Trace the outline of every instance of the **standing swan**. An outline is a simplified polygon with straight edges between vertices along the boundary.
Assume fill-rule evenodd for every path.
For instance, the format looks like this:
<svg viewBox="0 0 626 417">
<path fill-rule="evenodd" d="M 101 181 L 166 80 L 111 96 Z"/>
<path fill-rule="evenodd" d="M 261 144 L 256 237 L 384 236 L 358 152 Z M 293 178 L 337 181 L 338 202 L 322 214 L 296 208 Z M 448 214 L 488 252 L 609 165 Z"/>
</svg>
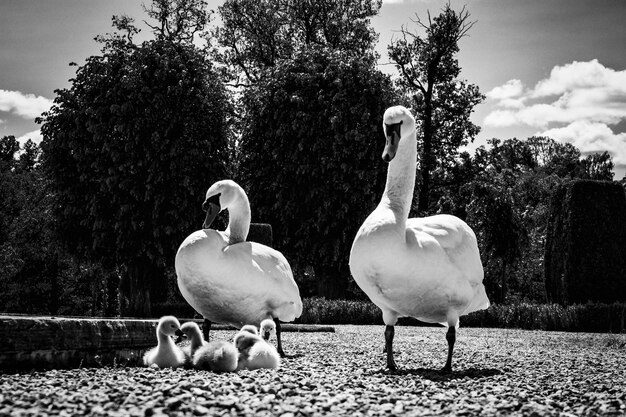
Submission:
<svg viewBox="0 0 626 417">
<path fill-rule="evenodd" d="M 302 314 L 302 302 L 288 262 L 280 252 L 259 243 L 245 241 L 248 234 L 251 216 L 249 201 L 243 189 L 232 180 L 223 180 L 215 183 L 208 189 L 203 207 L 207 214 L 202 230 L 194 232 L 183 241 L 176 255 L 175 264 L 179 288 L 186 301 L 207 320 L 209 327 L 211 322 L 230 324 L 238 328 L 270 318 L 276 322 L 278 352 L 283 356 L 279 321 L 291 322 Z M 229 224 L 224 232 L 207 229 L 220 211 L 225 209 L 229 210 Z"/>
<path fill-rule="evenodd" d="M 440 323 L 447 326 L 448 356 L 443 371 L 450 372 L 452 368 L 452 354 L 460 316 L 490 306 L 482 283 L 484 274 L 475 235 L 469 226 L 457 217 L 444 215 L 408 219 L 415 183 L 417 148 L 415 121 L 410 112 L 402 106 L 388 108 L 383 117 L 386 144 L 382 157 L 389 164 L 385 190 L 379 204 L 361 226 L 354 240 L 350 255 L 350 270 L 357 284 L 382 311 L 385 330 L 387 366 L 392 372 L 397 369 L 393 355 L 394 326 L 398 318 L 408 316 L 430 323 Z"/>
</svg>

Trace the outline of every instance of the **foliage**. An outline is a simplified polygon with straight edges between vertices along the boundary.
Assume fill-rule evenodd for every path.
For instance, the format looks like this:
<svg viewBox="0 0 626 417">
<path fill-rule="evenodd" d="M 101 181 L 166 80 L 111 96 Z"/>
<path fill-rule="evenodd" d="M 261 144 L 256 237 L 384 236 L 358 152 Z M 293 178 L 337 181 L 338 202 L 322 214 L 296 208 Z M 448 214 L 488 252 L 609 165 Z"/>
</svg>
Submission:
<svg viewBox="0 0 626 417">
<path fill-rule="evenodd" d="M 433 196 L 437 198 L 437 211 L 454 214 L 466 220 L 476 233 L 485 270 L 485 283 L 488 295 L 494 302 L 503 303 L 529 301 L 546 302 L 544 279 L 544 251 L 550 198 L 559 185 L 572 178 L 579 177 L 586 178 L 595 175 L 586 169 L 593 154 L 581 160 L 579 151 L 573 145 L 560 143 L 545 137 L 533 137 L 526 140 L 511 139 L 504 141 L 494 139 L 489 141 L 490 148 L 479 147 L 474 156 L 463 153 L 453 168 L 441 176 L 439 183 L 444 185 L 433 189 Z M 610 157 L 594 170 L 609 178 L 600 176 L 595 179 L 609 179 L 612 162 Z"/>
<path fill-rule="evenodd" d="M 618 301 L 626 301 L 626 215 L 626 194 L 619 183 L 582 180 L 575 180 L 562 185 L 553 196 L 548 227 L 545 270 L 546 282 L 549 298 L 553 301 L 566 304 L 589 301 L 609 302 Z"/>
<path fill-rule="evenodd" d="M 18 157 L 8 161 L 12 167 L 0 173 L 0 198 L 3 203 L 0 210 L 2 224 L 0 242 L 0 305 L 3 312 L 38 314 L 95 315 L 115 315 L 117 311 L 117 280 L 115 274 L 89 262 L 73 258 L 60 248 L 53 233 L 55 221 L 51 214 L 52 199 L 47 187 L 48 183 L 38 163 L 41 148 L 29 139 L 24 145 Z M 14 148 L 5 144 L 14 142 L 14 137 L 4 137 L 1 142 L 3 149 Z"/>
<path fill-rule="evenodd" d="M 516 328 L 530 330 L 590 332 L 610 332 L 623 333 L 626 329 L 624 325 L 626 316 L 626 304 L 621 303 L 605 304 L 597 303 L 577 304 L 566 306 L 554 304 L 517 303 L 507 305 L 493 304 L 487 309 L 474 312 L 460 318 L 461 327 Z M 369 301 L 341 300 L 329 300 L 317 297 L 303 299 L 303 314 L 296 322 L 304 324 L 344 324 L 367 325 L 383 325 L 380 309 Z M 408 326 L 432 326 L 432 324 L 408 318 L 401 318 L 397 324 Z"/>
<path fill-rule="evenodd" d="M 448 2 L 439 16 L 425 22 L 418 17 L 414 24 L 425 31 L 424 38 L 404 27 L 401 30 L 401 37 L 392 41 L 388 48 L 389 56 L 400 72 L 399 87 L 413 98 L 412 108 L 417 120 L 421 122 L 420 149 L 420 180 L 417 211 L 421 213 L 431 212 L 431 203 L 435 201 L 431 196 L 431 179 L 435 171 L 451 168 L 458 153 L 458 148 L 473 140 L 481 129 L 470 121 L 472 109 L 484 99 L 477 86 L 458 79 L 461 69 L 455 56 L 459 50 L 458 42 L 465 36 L 475 23 L 469 21 L 469 13 L 464 8 L 459 12 L 452 10 Z"/>
<path fill-rule="evenodd" d="M 375 69 L 372 57 L 351 57 L 345 53 L 324 48 L 299 51 L 293 60 L 284 62 L 275 73 L 244 92 L 244 105 L 247 111 L 241 138 L 241 180 L 250 196 L 254 219 L 270 223 L 274 228 L 274 243 L 298 269 L 312 264 L 321 293 L 330 297 L 340 296 L 346 289 L 349 272 L 346 260 L 354 237 L 361 223 L 374 207 L 384 187 L 385 167 L 380 163 L 379 118 L 393 101 L 391 82 Z"/>
<path fill-rule="evenodd" d="M 293 55 L 305 47 L 323 47 L 333 50 L 349 51 L 358 56 L 371 53 L 376 36 L 369 24 L 369 19 L 377 14 L 381 6 L 381 0 L 243 0 L 228 0 L 218 8 L 223 26 L 214 30 L 213 34 L 225 50 L 218 57 L 220 61 L 227 65 L 236 72 L 242 72 L 246 83 L 255 83 L 283 61 L 291 59 Z"/>
<path fill-rule="evenodd" d="M 198 228 L 202 217 L 200 201 L 206 185 L 224 177 L 226 172 L 228 100 L 223 84 L 201 52 L 184 38 L 158 38 L 135 46 L 130 35 L 126 38 L 118 35 L 105 38 L 102 55 L 89 57 L 83 66 L 79 67 L 69 89 L 58 90 L 53 107 L 39 120 L 43 137 L 43 163 L 51 180 L 51 186 L 55 196 L 54 214 L 57 218 L 60 238 L 72 252 L 82 255 L 107 267 L 122 266 L 122 288 L 124 314 L 149 315 L 151 291 L 155 302 L 164 293 L 166 270 L 170 268 L 177 246 L 189 232 Z M 118 29 L 133 32 L 128 20 Z"/>
<path fill-rule="evenodd" d="M 224 51 L 218 58 L 227 65 L 245 88 L 240 93 L 241 118 L 238 174 L 251 199 L 254 219 L 270 223 L 274 229 L 274 240 L 277 248 L 285 253 L 295 270 L 303 270 L 312 265 L 318 284 L 318 293 L 334 298 L 343 294 L 348 284 L 349 271 L 346 261 L 351 243 L 358 227 L 372 208 L 384 185 L 384 170 L 376 164 L 380 150 L 374 139 L 380 134 L 378 125 L 385 108 L 394 103 L 391 82 L 377 70 L 374 49 L 375 35 L 368 20 L 378 12 L 382 2 L 369 0 L 313 1 L 280 0 L 276 1 L 229 0 L 219 9 L 223 26 L 214 32 Z"/>
</svg>

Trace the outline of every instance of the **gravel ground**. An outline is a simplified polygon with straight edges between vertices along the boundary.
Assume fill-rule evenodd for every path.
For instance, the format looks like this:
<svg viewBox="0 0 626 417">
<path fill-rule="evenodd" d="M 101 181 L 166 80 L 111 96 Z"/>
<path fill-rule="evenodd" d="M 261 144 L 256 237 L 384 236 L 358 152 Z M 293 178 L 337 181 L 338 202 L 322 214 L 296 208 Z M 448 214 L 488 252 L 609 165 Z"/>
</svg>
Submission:
<svg viewBox="0 0 626 417">
<path fill-rule="evenodd" d="M 396 360 L 400 371 L 392 376 L 384 369 L 383 338 L 384 326 L 335 326 L 337 333 L 283 333 L 286 353 L 296 355 L 284 360 L 279 370 L 242 371 L 237 374 L 216 374 L 204 371 L 114 367 L 67 370 L 0 375 L 0 415 L 155 415 L 272 415 L 295 416 L 341 415 L 626 415 L 626 335 L 541 332 L 513 330 L 461 328 L 458 333 L 453 364 L 454 372 L 447 375 L 437 371 L 444 365 L 447 347 L 444 328 L 397 327 L 395 340 Z M 233 338 L 233 331 L 212 332 L 219 339 Z"/>
</svg>

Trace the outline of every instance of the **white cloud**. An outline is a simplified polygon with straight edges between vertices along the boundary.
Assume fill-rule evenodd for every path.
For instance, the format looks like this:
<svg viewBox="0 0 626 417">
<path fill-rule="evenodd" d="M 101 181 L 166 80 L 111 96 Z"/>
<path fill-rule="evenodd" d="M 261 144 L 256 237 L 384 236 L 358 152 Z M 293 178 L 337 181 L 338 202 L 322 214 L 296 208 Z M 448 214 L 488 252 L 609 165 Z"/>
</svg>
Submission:
<svg viewBox="0 0 626 417">
<path fill-rule="evenodd" d="M 29 139 L 36 143 L 36 144 L 40 144 L 43 138 L 43 137 L 39 129 L 34 131 L 26 133 L 18 138 L 17 139 L 17 140 L 22 148 L 25 143 L 26 143 L 28 139 Z"/>
<path fill-rule="evenodd" d="M 547 136 L 558 141 L 570 143 L 577 147 L 583 155 L 607 151 L 612 155 L 615 165 L 626 166 L 626 133 L 614 133 L 606 124 L 586 121 L 577 121 L 563 127 L 550 129 L 542 132 L 538 132 L 536 135 Z"/>
<path fill-rule="evenodd" d="M 570 64 L 554 67 L 551 72 L 550 77 L 539 82 L 535 87 L 533 92 L 533 96 L 538 97 L 544 97 L 552 95 L 558 95 L 573 91 L 599 88 L 626 93 L 626 71 L 617 71 L 605 67 L 595 59 L 588 62 L 581 62 L 575 61 Z"/>
<path fill-rule="evenodd" d="M 41 115 L 42 112 L 49 110 L 53 103 L 51 100 L 42 96 L 36 96 L 32 94 L 27 94 L 17 91 L 11 91 L 0 89 L 0 111 L 5 112 L 10 112 L 26 119 L 33 119 Z"/>
<path fill-rule="evenodd" d="M 514 98 L 521 96 L 524 89 L 524 87 L 521 81 L 517 79 L 511 79 L 501 86 L 496 87 L 485 94 L 489 98 L 497 100 L 502 100 Z"/>
<path fill-rule="evenodd" d="M 524 90 L 523 85 L 520 80 L 511 80 L 487 93 L 488 98 L 496 101 L 494 110 L 486 116 L 484 123 L 488 126 L 500 127 L 518 125 L 526 125 L 547 129 L 549 124 L 570 124 L 578 121 L 597 122 L 611 125 L 626 119 L 626 70 L 618 71 L 605 67 L 596 60 L 586 62 L 574 62 L 553 68 L 548 78 L 540 81 L 531 89 Z"/>
</svg>

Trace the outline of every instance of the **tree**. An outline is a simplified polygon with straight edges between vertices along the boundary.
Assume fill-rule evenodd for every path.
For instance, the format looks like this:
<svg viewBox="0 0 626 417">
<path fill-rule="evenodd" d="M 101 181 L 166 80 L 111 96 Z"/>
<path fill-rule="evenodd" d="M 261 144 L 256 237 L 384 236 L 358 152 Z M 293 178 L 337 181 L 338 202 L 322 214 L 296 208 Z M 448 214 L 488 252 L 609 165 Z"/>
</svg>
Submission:
<svg viewBox="0 0 626 417">
<path fill-rule="evenodd" d="M 559 143 L 548 137 L 532 137 L 525 140 L 511 139 L 505 140 L 493 139 L 489 141 L 489 148 L 479 147 L 473 157 L 466 153 L 461 154 L 455 167 L 448 171 L 444 179 L 448 185 L 443 191 L 437 205 L 441 211 L 455 214 L 467 221 L 477 233 L 485 270 L 485 282 L 490 298 L 496 302 L 509 302 L 513 300 L 546 302 L 544 279 L 544 253 L 550 207 L 549 203 L 556 190 L 572 178 L 587 178 L 594 174 L 599 180 L 613 169 L 610 155 L 591 155 L 580 160 L 580 151 L 570 144 Z M 595 168 L 588 168 L 589 161 L 595 161 Z"/>
<path fill-rule="evenodd" d="M 154 30 L 156 38 L 136 46 L 131 37 L 138 31 L 128 18 L 114 18 L 115 34 L 98 38 L 103 44 L 102 55 L 89 57 L 84 65 L 78 69 L 69 89 L 58 90 L 53 107 L 40 120 L 43 137 L 43 164 L 51 179 L 56 200 L 54 205 L 60 238 L 72 251 L 111 268 L 120 267 L 122 272 L 121 293 L 124 315 L 149 316 L 151 303 L 165 294 L 165 278 L 171 268 L 176 249 L 185 236 L 200 226 L 202 214 L 200 202 L 207 184 L 224 177 L 226 172 L 228 138 L 226 116 L 229 107 L 225 88 L 213 67 L 190 41 L 197 25 L 184 23 L 185 15 L 197 16 L 204 2 L 186 2 L 182 0 L 174 3 L 173 9 L 164 9 L 169 3 L 160 1 L 153 3 L 153 10 L 168 22 L 173 18 L 177 26 L 165 24 L 168 36 L 161 36 L 160 27 Z M 180 7 L 192 7 L 181 12 Z"/>
<path fill-rule="evenodd" d="M 380 119 L 386 107 L 393 102 L 393 92 L 390 80 L 376 69 L 372 58 L 353 59 L 339 52 L 315 48 L 298 53 L 292 61 L 285 61 L 274 74 L 246 91 L 244 100 L 247 116 L 241 138 L 241 178 L 250 195 L 254 217 L 273 224 L 276 247 L 285 253 L 290 262 L 301 269 L 312 264 L 318 285 L 318 294 L 330 298 L 345 297 L 350 273 L 347 262 L 352 241 L 361 223 L 376 205 L 384 188 L 386 168 L 381 162 L 382 133 L 380 127 Z"/>
<path fill-rule="evenodd" d="M 381 1 L 325 0 L 319 1 L 282 0 L 274 1 L 228 0 L 219 10 L 223 24 L 216 34 L 224 51 L 219 60 L 229 66 L 242 89 L 241 94 L 240 180 L 250 195 L 254 218 L 271 223 L 275 231 L 273 241 L 299 271 L 313 266 L 319 294 L 331 298 L 344 297 L 349 284 L 348 252 L 359 225 L 373 208 L 384 187 L 384 167 L 380 166 L 380 119 L 386 107 L 395 103 L 391 81 L 377 70 L 373 45 L 376 37 L 368 21 L 381 7 Z"/>
<path fill-rule="evenodd" d="M 351 51 L 358 55 L 369 54 L 376 39 L 376 35 L 370 25 L 369 19 L 377 14 L 381 6 L 381 0 L 228 0 L 218 8 L 223 25 L 214 31 L 214 35 L 225 50 L 219 57 L 220 61 L 227 65 L 237 73 L 242 73 L 245 84 L 254 83 L 267 74 L 267 70 L 274 68 L 283 60 L 290 60 L 297 51 L 306 46 L 325 46 L 332 50 Z"/>
<path fill-rule="evenodd" d="M 19 150 L 19 143 L 14 136 L 10 135 L 11 136 L 5 136 L 0 139 L 0 172 L 4 172 L 9 171 L 14 168 L 15 164 L 15 155 Z"/>
<path fill-rule="evenodd" d="M 591 154 L 584 158 L 581 162 L 583 174 L 582 173 L 581 178 L 596 180 L 601 180 L 612 181 L 614 176 L 613 172 L 614 166 L 611 155 L 606 151 L 603 152 Z"/>
<path fill-rule="evenodd" d="M 421 213 L 430 212 L 432 182 L 434 170 L 441 168 L 452 167 L 459 147 L 473 140 L 481 129 L 470 121 L 472 109 L 484 99 L 477 86 L 458 79 L 461 69 L 455 56 L 459 50 L 458 42 L 469 32 L 475 22 L 469 21 L 469 13 L 463 8 L 458 14 L 447 4 L 441 13 L 433 19 L 428 14 L 428 20 L 424 21 L 418 17 L 413 23 L 426 32 L 424 38 L 404 27 L 401 30 L 401 38 L 392 41 L 388 48 L 389 57 L 396 65 L 401 75 L 399 82 L 400 87 L 412 97 L 412 108 L 418 121 L 421 121 L 420 180 L 417 211 Z"/>
</svg>

